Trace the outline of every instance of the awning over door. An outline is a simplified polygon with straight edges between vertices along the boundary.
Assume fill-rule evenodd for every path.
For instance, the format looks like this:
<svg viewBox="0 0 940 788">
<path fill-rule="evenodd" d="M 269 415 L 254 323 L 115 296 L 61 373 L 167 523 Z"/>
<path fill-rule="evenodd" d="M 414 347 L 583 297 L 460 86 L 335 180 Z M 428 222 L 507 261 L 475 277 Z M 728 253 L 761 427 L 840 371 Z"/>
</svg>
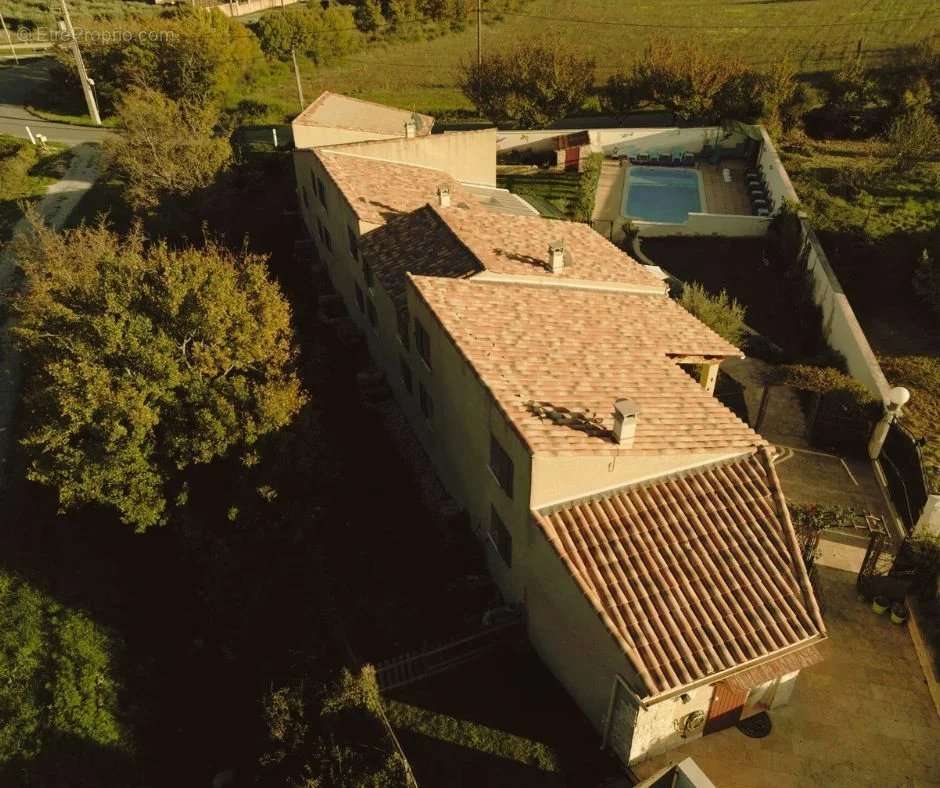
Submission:
<svg viewBox="0 0 940 788">
<path fill-rule="evenodd" d="M 725 679 L 728 684 L 740 690 L 748 690 L 785 675 L 809 667 L 822 661 L 823 657 L 815 645 L 796 651 L 750 669 L 733 675 Z"/>
</svg>

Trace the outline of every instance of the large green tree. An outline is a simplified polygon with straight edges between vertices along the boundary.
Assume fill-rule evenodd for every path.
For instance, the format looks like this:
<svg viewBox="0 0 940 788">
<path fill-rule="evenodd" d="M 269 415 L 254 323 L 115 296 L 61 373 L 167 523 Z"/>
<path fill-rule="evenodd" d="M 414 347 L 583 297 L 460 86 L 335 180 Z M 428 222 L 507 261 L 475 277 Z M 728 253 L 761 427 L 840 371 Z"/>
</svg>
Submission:
<svg viewBox="0 0 940 788">
<path fill-rule="evenodd" d="M 211 10 L 183 5 L 161 16 L 126 20 L 122 25 L 123 36 L 116 36 L 102 21 L 102 35 L 88 35 L 82 51 L 89 72 L 96 82 L 96 88 L 104 111 L 110 112 L 126 89 L 137 87 L 158 90 L 174 100 L 197 102 L 235 99 L 243 82 L 251 79 L 252 73 L 263 61 L 257 39 L 242 23 Z M 70 51 L 64 47 L 58 50 L 56 82 L 62 91 L 78 90 L 77 75 Z"/>
<path fill-rule="evenodd" d="M 553 42 L 524 43 L 512 49 L 485 57 L 479 65 L 476 61 L 462 65 L 458 80 L 462 91 L 482 115 L 494 121 L 513 121 L 524 127 L 542 126 L 565 117 L 578 110 L 588 96 L 593 86 L 595 62 L 593 58 L 576 54 Z"/>
<path fill-rule="evenodd" d="M 208 187 L 230 160 L 232 153 L 228 137 L 217 129 L 219 113 L 212 104 L 172 100 L 159 91 L 145 88 L 134 88 L 123 95 L 117 106 L 117 116 L 123 133 L 105 142 L 106 162 L 111 170 L 125 185 L 124 198 L 138 213 L 152 210 L 168 197 L 175 198 L 188 196 L 199 189 Z"/>
<path fill-rule="evenodd" d="M 188 468 L 246 448 L 290 422 L 306 400 L 296 373 L 289 305 L 269 277 L 264 259 L 252 254 L 235 254 L 215 243 L 178 248 L 145 239 L 138 230 L 122 238 L 101 225 L 56 234 L 34 219 L 32 232 L 23 239 L 17 254 L 28 282 L 14 305 L 19 316 L 15 337 L 31 363 L 24 399 L 28 423 L 23 443 L 29 458 L 28 477 L 56 489 L 62 510 L 93 502 L 115 508 L 123 522 L 142 530 L 166 521 L 171 503 L 183 501 Z"/>
</svg>

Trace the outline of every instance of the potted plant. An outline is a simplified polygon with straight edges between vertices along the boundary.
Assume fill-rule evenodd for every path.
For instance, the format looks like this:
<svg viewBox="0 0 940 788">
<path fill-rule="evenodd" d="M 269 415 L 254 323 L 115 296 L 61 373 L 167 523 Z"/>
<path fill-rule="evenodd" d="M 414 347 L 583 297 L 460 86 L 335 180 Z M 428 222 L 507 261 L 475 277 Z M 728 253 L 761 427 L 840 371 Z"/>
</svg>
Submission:
<svg viewBox="0 0 940 788">
<path fill-rule="evenodd" d="M 906 622 L 908 615 L 907 608 L 903 602 L 898 602 L 891 606 L 890 618 L 892 623 L 900 625 Z"/>
<path fill-rule="evenodd" d="M 884 596 L 875 596 L 872 603 L 872 609 L 875 614 L 882 615 L 887 611 L 890 605 L 890 600 Z"/>
</svg>

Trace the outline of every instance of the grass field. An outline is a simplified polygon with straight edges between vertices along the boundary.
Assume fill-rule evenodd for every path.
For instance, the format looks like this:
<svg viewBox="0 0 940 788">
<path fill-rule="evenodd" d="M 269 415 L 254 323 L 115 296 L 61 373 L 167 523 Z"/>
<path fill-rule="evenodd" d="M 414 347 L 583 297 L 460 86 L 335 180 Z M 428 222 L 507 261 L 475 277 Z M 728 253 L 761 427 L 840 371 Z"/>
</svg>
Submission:
<svg viewBox="0 0 940 788">
<path fill-rule="evenodd" d="M 63 175 L 68 165 L 70 155 L 64 147 L 51 144 L 45 153 L 41 153 L 27 141 L 0 134 L 0 241 L 8 240 L 16 223 L 22 218 L 21 204 L 35 201 L 41 198 L 50 184 Z"/>
<path fill-rule="evenodd" d="M 604 81 L 622 62 L 631 62 L 649 40 L 659 34 L 682 40 L 694 39 L 720 51 L 739 55 L 755 66 L 768 66 L 787 57 L 807 76 L 834 70 L 855 54 L 860 41 L 864 60 L 872 66 L 885 65 L 898 46 L 917 40 L 940 27 L 940 7 L 917 0 L 650 0 L 627 4 L 619 0 L 533 0 L 520 11 L 483 28 L 483 52 L 503 49 L 534 36 L 546 36 L 596 56 L 598 81 Z M 471 109 L 455 84 L 459 64 L 475 54 L 476 34 L 472 24 L 466 31 L 429 41 L 376 46 L 329 66 L 302 65 L 305 95 L 310 98 L 326 88 L 364 98 L 438 114 Z M 296 104 L 292 75 L 286 70 L 262 86 L 255 98 L 292 110 Z"/>
<path fill-rule="evenodd" d="M 136 14 L 154 13 L 158 7 L 143 0 L 69 0 L 70 17 L 77 28 L 83 20 L 120 20 Z M 56 0 L 10 0 L 3 4 L 3 12 L 6 24 L 14 30 L 22 26 L 55 29 L 61 13 L 61 3 Z"/>
</svg>

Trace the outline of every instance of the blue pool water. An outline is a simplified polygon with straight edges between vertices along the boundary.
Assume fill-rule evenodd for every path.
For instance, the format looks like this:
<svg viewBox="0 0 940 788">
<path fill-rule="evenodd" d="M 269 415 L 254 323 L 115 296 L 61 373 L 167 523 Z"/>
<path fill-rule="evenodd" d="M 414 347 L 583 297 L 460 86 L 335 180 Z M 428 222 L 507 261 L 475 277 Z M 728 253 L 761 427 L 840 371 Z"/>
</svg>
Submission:
<svg viewBox="0 0 940 788">
<path fill-rule="evenodd" d="M 628 173 L 628 185 L 623 214 L 627 217 L 650 221 L 668 223 L 684 223 L 688 218 L 689 212 L 701 212 L 698 175 L 695 170 L 678 168 L 631 166 Z"/>
</svg>

